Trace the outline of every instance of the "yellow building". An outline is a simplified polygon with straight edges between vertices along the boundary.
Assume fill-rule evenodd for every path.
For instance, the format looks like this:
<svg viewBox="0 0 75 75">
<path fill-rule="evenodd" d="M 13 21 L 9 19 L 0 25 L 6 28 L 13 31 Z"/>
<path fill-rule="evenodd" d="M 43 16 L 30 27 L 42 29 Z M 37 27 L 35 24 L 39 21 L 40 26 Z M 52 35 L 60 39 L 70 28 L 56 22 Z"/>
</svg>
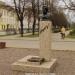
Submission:
<svg viewBox="0 0 75 75">
<path fill-rule="evenodd" d="M 0 1 L 0 30 L 5 30 L 9 28 L 9 29 L 12 28 L 18 29 L 18 22 L 16 18 L 16 15 L 13 8 L 8 5 L 7 5 L 4 3 Z"/>
</svg>

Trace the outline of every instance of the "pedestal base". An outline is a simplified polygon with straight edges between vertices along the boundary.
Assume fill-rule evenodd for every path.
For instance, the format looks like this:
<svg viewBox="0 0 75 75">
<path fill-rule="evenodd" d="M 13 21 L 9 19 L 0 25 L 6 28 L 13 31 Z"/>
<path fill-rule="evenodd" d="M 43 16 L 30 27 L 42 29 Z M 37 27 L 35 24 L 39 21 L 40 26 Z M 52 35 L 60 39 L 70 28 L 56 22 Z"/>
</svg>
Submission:
<svg viewBox="0 0 75 75">
<path fill-rule="evenodd" d="M 12 69 L 13 71 L 17 71 L 18 73 L 18 71 L 28 73 L 51 73 L 55 67 L 56 65 L 56 59 L 51 59 L 51 61 L 47 61 L 41 64 L 40 64 L 37 62 L 31 62 L 27 61 L 29 58 L 34 57 L 39 57 L 37 56 L 29 56 L 25 57 L 22 59 L 12 64 Z"/>
</svg>

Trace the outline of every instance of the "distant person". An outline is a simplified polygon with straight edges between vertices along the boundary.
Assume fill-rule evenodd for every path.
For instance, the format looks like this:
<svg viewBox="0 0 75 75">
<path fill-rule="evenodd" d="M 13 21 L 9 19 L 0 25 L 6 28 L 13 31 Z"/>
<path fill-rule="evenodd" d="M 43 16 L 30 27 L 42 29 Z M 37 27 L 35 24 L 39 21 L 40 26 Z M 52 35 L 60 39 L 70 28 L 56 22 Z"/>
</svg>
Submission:
<svg viewBox="0 0 75 75">
<path fill-rule="evenodd" d="M 65 37 L 65 32 L 66 30 L 64 26 L 62 26 L 61 31 L 61 36 L 63 40 Z"/>
</svg>

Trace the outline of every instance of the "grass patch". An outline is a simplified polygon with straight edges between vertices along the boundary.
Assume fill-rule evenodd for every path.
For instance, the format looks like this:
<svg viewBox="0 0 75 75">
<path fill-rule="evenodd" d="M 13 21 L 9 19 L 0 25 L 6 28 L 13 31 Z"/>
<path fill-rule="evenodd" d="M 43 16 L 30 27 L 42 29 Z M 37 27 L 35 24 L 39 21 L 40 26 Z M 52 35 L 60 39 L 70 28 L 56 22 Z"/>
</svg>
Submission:
<svg viewBox="0 0 75 75">
<path fill-rule="evenodd" d="M 67 34 L 67 38 L 70 38 L 75 39 L 75 29 L 72 29 L 68 35 Z"/>
<path fill-rule="evenodd" d="M 21 36 L 20 34 L 13 35 L 0 35 L 0 37 L 7 37 L 8 36 L 8 37 L 12 36 L 12 38 L 15 37 L 13 38 L 26 38 L 24 37 L 32 38 L 39 37 L 39 34 L 37 33 L 36 32 L 33 36 L 32 33 L 27 33 L 22 35 L 24 36 L 22 37 Z"/>
<path fill-rule="evenodd" d="M 75 35 L 70 35 L 66 36 L 66 38 L 70 38 L 75 39 Z"/>
<path fill-rule="evenodd" d="M 0 35 L 0 37 L 3 37 L 8 35 Z"/>
<path fill-rule="evenodd" d="M 24 37 L 28 37 L 32 38 L 35 37 L 39 37 L 39 35 L 37 34 L 31 35 L 33 34 L 29 34 L 27 35 L 22 36 Z"/>
<path fill-rule="evenodd" d="M 0 35 L 0 37 L 11 36 L 16 36 L 14 35 Z"/>
<path fill-rule="evenodd" d="M 27 38 L 32 38 L 39 37 L 39 34 L 37 33 L 36 32 L 33 36 L 32 33 L 26 33 L 28 34 L 24 34 L 22 38 L 29 37 Z M 20 34 L 19 37 L 21 37 Z"/>
</svg>

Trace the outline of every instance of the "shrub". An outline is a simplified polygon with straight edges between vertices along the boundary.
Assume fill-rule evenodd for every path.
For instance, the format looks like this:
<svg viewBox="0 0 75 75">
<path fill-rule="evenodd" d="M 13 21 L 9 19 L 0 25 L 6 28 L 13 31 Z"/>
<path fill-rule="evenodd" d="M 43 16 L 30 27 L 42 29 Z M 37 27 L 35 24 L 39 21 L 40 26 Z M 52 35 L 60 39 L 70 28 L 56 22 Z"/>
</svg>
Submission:
<svg viewBox="0 0 75 75">
<path fill-rule="evenodd" d="M 75 35 L 75 29 L 71 30 L 73 31 L 70 31 L 69 35 Z"/>
<path fill-rule="evenodd" d="M 53 28 L 52 31 L 53 33 L 57 33 L 61 31 L 60 30 L 59 28 Z"/>
</svg>

